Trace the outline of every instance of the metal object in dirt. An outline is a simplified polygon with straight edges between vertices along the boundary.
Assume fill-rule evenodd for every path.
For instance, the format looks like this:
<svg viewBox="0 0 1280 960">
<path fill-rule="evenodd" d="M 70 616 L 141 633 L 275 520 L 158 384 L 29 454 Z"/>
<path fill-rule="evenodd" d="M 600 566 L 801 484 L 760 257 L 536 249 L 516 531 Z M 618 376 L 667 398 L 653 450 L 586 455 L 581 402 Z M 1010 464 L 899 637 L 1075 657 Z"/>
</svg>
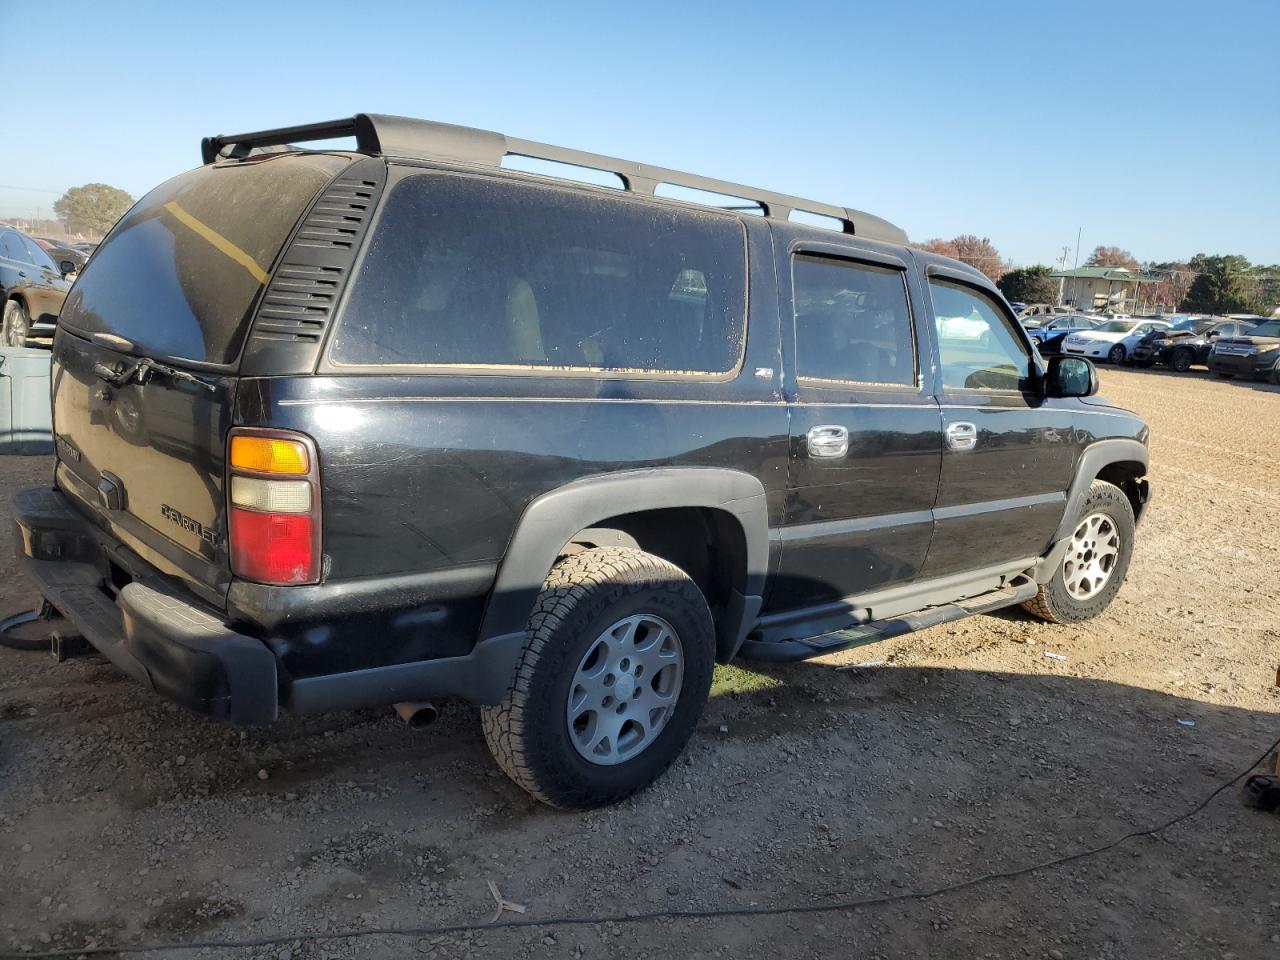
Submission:
<svg viewBox="0 0 1280 960">
<path fill-rule="evenodd" d="M 61 615 L 48 600 L 42 597 L 39 606 L 32 610 L 12 615 L 0 621 L 0 646 L 27 651 L 48 649 L 50 645 L 50 636 L 46 634 L 34 638 L 15 636 L 10 632 L 17 628 L 37 622 L 49 622 Z"/>
</svg>

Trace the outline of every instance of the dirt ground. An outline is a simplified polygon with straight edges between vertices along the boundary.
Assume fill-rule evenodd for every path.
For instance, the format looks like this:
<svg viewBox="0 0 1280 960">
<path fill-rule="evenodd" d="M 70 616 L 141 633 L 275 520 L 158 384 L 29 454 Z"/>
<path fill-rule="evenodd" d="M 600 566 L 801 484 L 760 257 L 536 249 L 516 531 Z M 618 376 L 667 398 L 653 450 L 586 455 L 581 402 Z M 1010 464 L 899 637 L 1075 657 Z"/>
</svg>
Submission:
<svg viewBox="0 0 1280 960">
<path fill-rule="evenodd" d="M 1280 485 L 1276 444 L 1280 390 L 1189 374 L 1105 369 L 1103 394 L 1146 415 L 1152 427 L 1152 502 L 1126 584 L 1107 614 L 1081 627 L 1048 627 L 1017 612 L 975 619 L 788 668 L 721 670 L 709 710 L 686 756 L 653 789 L 615 808 L 584 815 L 557 813 L 530 800 L 495 770 L 470 707 L 448 703 L 437 725 L 414 733 L 383 710 L 346 713 L 245 732 L 184 714 L 92 658 L 56 665 L 48 655 L 0 650 L 0 953 L 102 944 L 314 934 L 349 928 L 484 922 L 495 911 L 487 880 L 536 918 L 854 899 L 926 888 L 1057 857 L 1181 813 L 1246 766 L 1280 735 L 1280 589 Z M 1245 810 L 1232 789 L 1194 820 L 1090 859 L 925 900 L 830 913 L 564 926 L 422 938 L 298 939 L 233 954 L 266 957 L 617 957 L 1256 958 L 1280 956 L 1280 818 Z M 14 490 L 49 477 L 47 459 L 0 458 L 0 507 L 7 513 Z M 30 594 L 12 573 L 0 583 L 0 611 L 20 610 Z M 13 553 L 5 519 L 0 557 Z"/>
</svg>

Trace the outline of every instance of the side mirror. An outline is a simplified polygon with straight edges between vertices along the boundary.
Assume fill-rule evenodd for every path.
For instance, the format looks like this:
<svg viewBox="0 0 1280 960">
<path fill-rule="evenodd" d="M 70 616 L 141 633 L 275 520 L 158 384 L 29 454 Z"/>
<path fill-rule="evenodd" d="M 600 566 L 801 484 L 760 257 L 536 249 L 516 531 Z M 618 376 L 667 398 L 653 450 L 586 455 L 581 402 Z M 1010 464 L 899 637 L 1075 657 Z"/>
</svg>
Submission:
<svg viewBox="0 0 1280 960">
<path fill-rule="evenodd" d="M 1096 369 L 1091 361 L 1083 358 L 1067 356 L 1049 357 L 1048 368 L 1043 381 L 1044 392 L 1047 397 L 1061 398 L 1070 397 L 1083 397 L 1095 395 L 1099 389 L 1099 382 Z"/>
<path fill-rule="evenodd" d="M 59 267 L 61 274 L 64 278 L 71 273 L 76 272 L 76 266 L 74 262 L 70 260 L 63 260 L 59 262 Z"/>
<path fill-rule="evenodd" d="M 1210 330 L 1206 335 L 1206 339 L 1215 339 L 1221 336 L 1221 331 L 1217 330 Z"/>
</svg>

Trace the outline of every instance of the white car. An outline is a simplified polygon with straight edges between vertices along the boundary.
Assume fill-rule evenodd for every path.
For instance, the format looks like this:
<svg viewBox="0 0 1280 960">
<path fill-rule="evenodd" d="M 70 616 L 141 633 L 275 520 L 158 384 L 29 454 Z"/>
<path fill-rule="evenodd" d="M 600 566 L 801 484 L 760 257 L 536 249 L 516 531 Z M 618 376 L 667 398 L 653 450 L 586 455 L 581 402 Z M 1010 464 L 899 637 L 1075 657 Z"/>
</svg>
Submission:
<svg viewBox="0 0 1280 960">
<path fill-rule="evenodd" d="M 1173 325 L 1164 321 L 1121 319 L 1108 321 L 1091 330 L 1071 333 L 1064 339 L 1062 349 L 1064 354 L 1107 360 L 1112 363 L 1121 363 L 1132 356 L 1133 349 L 1142 338 L 1154 330 L 1168 329 Z"/>
</svg>

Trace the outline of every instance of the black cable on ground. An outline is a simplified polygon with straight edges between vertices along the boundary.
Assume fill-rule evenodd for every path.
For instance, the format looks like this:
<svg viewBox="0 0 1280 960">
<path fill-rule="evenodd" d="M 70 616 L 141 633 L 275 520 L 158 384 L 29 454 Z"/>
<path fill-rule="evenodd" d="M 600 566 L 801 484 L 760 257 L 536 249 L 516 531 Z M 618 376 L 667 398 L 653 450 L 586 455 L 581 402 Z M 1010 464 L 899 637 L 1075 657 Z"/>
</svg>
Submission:
<svg viewBox="0 0 1280 960">
<path fill-rule="evenodd" d="M 1231 779 L 1221 784 L 1191 809 L 1157 825 L 1123 835 L 1104 844 L 1042 862 L 1008 870 L 992 872 L 928 890 L 914 891 L 859 899 L 769 906 L 668 910 L 623 915 L 567 916 L 419 927 L 364 928 L 322 933 L 278 934 L 251 939 L 125 945 L 19 952 L 0 952 L 0 960 L 22 960 L 211 949 L 244 949 L 307 941 L 347 940 L 379 936 L 422 938 L 462 933 L 545 927 L 633 923 L 660 920 L 686 920 L 836 912 L 908 902 L 922 901 L 1000 880 L 1008 880 L 1097 856 L 1135 839 L 1154 836 L 1200 814 L 1219 795 L 1241 781 L 1280 748 L 1278 739 L 1256 760 Z"/>
</svg>

